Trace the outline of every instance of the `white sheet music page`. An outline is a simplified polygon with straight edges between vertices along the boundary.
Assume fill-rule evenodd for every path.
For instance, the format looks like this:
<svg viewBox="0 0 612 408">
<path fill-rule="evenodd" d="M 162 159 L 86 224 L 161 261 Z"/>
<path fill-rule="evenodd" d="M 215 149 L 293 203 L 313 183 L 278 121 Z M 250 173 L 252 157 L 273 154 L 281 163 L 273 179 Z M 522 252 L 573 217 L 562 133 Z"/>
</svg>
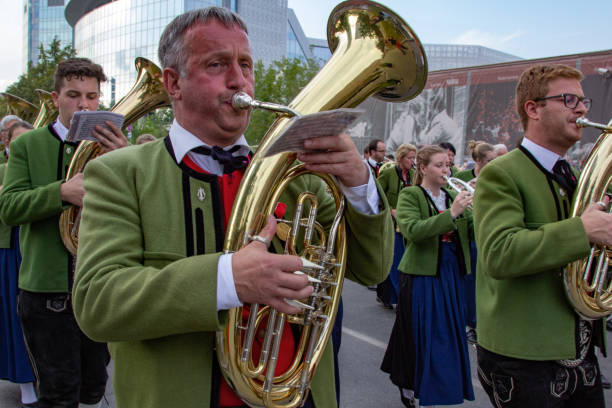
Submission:
<svg viewBox="0 0 612 408">
<path fill-rule="evenodd" d="M 109 121 L 121 129 L 124 121 L 124 116 L 117 113 L 106 111 L 78 111 L 73 114 L 70 124 L 70 128 L 66 140 L 73 142 L 84 140 L 98 141 L 92 134 L 92 131 L 96 125 L 107 126 L 104 122 Z"/>
<path fill-rule="evenodd" d="M 264 157 L 268 157 L 281 152 L 307 152 L 303 145 L 305 139 L 336 135 L 344 132 L 362 115 L 363 111 L 355 109 L 342 108 L 338 109 L 310 114 L 292 118 L 290 124 L 279 138 L 270 148 L 266 153 Z"/>
</svg>

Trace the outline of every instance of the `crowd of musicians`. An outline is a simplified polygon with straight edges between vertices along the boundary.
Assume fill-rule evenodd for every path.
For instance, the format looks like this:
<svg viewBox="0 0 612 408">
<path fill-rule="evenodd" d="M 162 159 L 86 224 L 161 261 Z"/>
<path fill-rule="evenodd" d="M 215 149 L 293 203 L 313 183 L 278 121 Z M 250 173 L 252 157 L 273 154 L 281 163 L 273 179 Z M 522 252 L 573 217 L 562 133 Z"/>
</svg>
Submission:
<svg viewBox="0 0 612 408">
<path fill-rule="evenodd" d="M 231 96 L 240 91 L 254 95 L 253 61 L 246 24 L 228 9 L 212 7 L 188 12 L 175 18 L 163 32 L 158 49 L 164 85 L 171 100 L 175 118 L 165 138 L 135 146 L 110 122 L 92 131 L 106 153 L 87 164 L 84 172 L 66 180 L 66 171 L 78 145 L 66 140 L 73 113 L 82 110 L 98 110 L 101 83 L 107 80 L 102 67 L 85 58 L 73 58 L 58 64 L 52 96 L 59 113 L 52 125 L 36 129 L 16 116 L 7 116 L 0 123 L 7 161 L 1 168 L 0 217 L 0 263 L 1 289 L 0 377 L 21 385 L 22 407 L 99 407 L 103 402 L 110 358 L 114 364 L 114 392 L 118 407 L 246 407 L 221 373 L 215 351 L 215 333 L 225 327 L 228 310 L 249 303 L 267 304 L 284 313 L 299 313 L 297 300 L 307 298 L 314 291 L 306 275 L 292 273 L 303 268 L 301 257 L 281 254 L 276 219 L 271 216 L 254 239 L 235 253 L 221 253 L 230 212 L 244 173 L 253 155 L 243 135 L 249 121 L 249 110 L 234 109 Z M 566 153 L 582 136 L 575 120 L 587 113 L 592 101 L 581 90 L 582 73 L 564 65 L 537 65 L 524 71 L 516 88 L 516 106 L 525 135 L 515 149 L 470 141 L 473 168 L 458 170 L 454 165 L 454 145 L 399 146 L 391 163 L 381 166 L 387 150 L 379 138 L 368 145 L 365 160 L 346 133 L 307 139 L 297 158 L 310 170 L 334 175 L 347 201 L 348 261 L 346 277 L 376 290 L 378 300 L 397 315 L 380 368 L 398 389 L 398 403 L 408 407 L 461 404 L 474 398 L 469 353 L 470 343 L 477 349 L 477 376 L 494 407 L 605 407 L 596 349 L 605 354 L 605 321 L 580 319 L 565 296 L 562 273 L 565 264 L 587 256 L 592 243 L 612 244 L 612 216 L 606 212 L 607 201 L 592 204 L 577 218 L 569 214 L 579 172 L 566 161 Z M 338 368 L 339 329 L 335 330 L 315 372 L 304 407 L 340 407 Z M 280 196 L 275 218 L 290 218 L 299 192 L 310 191 L 318 198 L 322 215 L 336 209 L 321 179 L 306 175 L 298 179 Z M 60 212 L 73 205 L 81 207 L 78 254 L 72 257 L 61 241 L 58 223 Z M 298 344 L 290 324 L 285 322 L 276 371 L 281 372 L 290 365 Z M 449 188 L 448 176 L 465 180 L 476 191 Z M 323 217 L 324 228 L 332 222 Z"/>
</svg>

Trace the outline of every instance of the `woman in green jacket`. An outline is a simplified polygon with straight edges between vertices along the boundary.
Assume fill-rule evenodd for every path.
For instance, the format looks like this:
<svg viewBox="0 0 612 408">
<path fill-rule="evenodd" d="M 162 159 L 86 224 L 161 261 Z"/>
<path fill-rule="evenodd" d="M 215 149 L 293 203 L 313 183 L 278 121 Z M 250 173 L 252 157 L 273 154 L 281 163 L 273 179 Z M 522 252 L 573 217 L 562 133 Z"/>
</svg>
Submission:
<svg viewBox="0 0 612 408">
<path fill-rule="evenodd" d="M 404 188 L 414 184 L 414 164 L 417 150 L 415 146 L 411 144 L 403 144 L 396 150 L 396 158 L 397 162 L 380 171 L 378 181 L 388 200 L 392 215 L 395 223 L 396 205 L 399 193 Z M 405 249 L 403 239 L 396 224 L 396 229 L 395 234 L 393 263 L 389 275 L 385 281 L 377 285 L 377 299 L 386 309 L 393 309 L 393 304 L 397 304 L 399 287 L 399 273 L 398 266 Z"/>
<path fill-rule="evenodd" d="M 0 341 L 0 378 L 5 379 L 20 385 L 22 407 L 27 407 L 36 405 L 37 397 L 33 386 L 34 376 L 24 342 L 21 326 L 17 312 L 17 298 L 18 286 L 17 281 L 21 257 L 19 246 L 19 228 L 8 226 L 0 222 L 0 301 L 0 336 L 4 339 Z M 32 129 L 31 124 L 18 120 L 7 129 L 7 158 L 10 151 L 10 142 L 20 135 Z M 0 167 L 0 192 L 5 169 L 6 163 L 2 163 Z"/>
<path fill-rule="evenodd" d="M 399 195 L 396 214 L 396 220 L 407 243 L 406 249 L 399 266 L 401 273 L 398 312 L 381 369 L 390 374 L 391 381 L 400 388 L 402 402 L 408 407 L 416 406 L 415 398 L 419 399 L 421 406 L 458 404 L 474 399 L 465 329 L 464 283 L 463 276 L 471 272 L 469 245 L 472 217 L 467 207 L 471 202 L 471 196 L 466 192 L 457 194 L 444 189 L 449 168 L 447 153 L 439 146 L 426 146 L 417 153 L 416 186 L 403 189 Z"/>
<path fill-rule="evenodd" d="M 483 141 L 472 141 L 474 140 L 468 142 L 468 147 L 471 152 L 472 158 L 474 160 L 475 164 L 474 168 L 465 170 L 459 172 L 454 176 L 464 181 L 469 182 L 476 179 L 483 167 L 498 156 L 493 146 Z"/>
</svg>

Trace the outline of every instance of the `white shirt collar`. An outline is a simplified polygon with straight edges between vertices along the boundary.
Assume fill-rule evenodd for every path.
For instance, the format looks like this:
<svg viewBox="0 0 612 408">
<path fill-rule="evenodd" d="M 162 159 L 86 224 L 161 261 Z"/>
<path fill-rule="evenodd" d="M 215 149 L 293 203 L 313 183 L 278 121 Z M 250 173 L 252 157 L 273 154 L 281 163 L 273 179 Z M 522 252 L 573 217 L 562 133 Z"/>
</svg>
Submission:
<svg viewBox="0 0 612 408">
<path fill-rule="evenodd" d="M 67 135 L 69 131 L 69 129 L 64 126 L 61 122 L 60 120 L 56 120 L 52 126 L 55 131 L 62 141 L 65 141 Z"/>
<path fill-rule="evenodd" d="M 184 128 L 174 119 L 169 131 L 169 136 L 177 163 L 181 162 L 186 154 L 200 167 L 207 172 L 219 176 L 223 176 L 223 167 L 215 160 L 209 156 L 194 153 L 190 151 L 199 146 L 212 147 L 202 141 Z M 235 152 L 233 156 L 247 156 L 251 150 L 243 134 L 233 145 L 225 147 L 224 150 L 228 150 L 237 145 L 242 147 Z"/>
<path fill-rule="evenodd" d="M 525 149 L 529 151 L 542 166 L 548 171 L 552 173 L 553 168 L 555 164 L 559 159 L 564 159 L 561 156 L 537 144 L 526 137 L 523 137 L 521 144 Z"/>
</svg>

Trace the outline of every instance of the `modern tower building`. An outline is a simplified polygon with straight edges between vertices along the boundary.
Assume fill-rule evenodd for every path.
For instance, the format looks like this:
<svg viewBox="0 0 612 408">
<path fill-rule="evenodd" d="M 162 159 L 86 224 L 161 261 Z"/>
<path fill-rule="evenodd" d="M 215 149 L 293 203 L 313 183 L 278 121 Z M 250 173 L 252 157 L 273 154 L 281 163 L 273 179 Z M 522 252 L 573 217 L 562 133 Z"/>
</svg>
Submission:
<svg viewBox="0 0 612 408">
<path fill-rule="evenodd" d="M 39 48 L 41 44 L 45 47 L 55 38 L 59 40 L 63 46 L 72 44 L 73 40 L 72 33 L 72 28 L 68 23 L 64 15 L 67 0 L 24 0 L 23 17 L 24 21 L 23 28 L 23 43 L 24 47 L 22 64 L 24 73 L 27 68 L 28 62 L 37 63 L 39 52 Z"/>
</svg>

